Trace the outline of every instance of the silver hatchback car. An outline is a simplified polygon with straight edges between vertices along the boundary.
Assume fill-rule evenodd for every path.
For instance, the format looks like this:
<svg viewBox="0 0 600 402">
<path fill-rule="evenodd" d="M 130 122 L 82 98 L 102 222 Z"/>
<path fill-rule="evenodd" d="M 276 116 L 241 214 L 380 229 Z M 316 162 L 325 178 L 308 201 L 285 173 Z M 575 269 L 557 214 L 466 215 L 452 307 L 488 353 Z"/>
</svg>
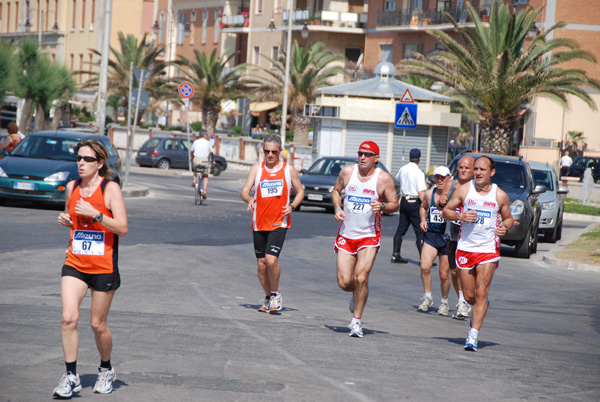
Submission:
<svg viewBox="0 0 600 402">
<path fill-rule="evenodd" d="M 539 195 L 539 201 L 542 207 L 542 211 L 539 223 L 539 233 L 544 235 L 544 241 L 553 243 L 561 239 L 563 222 L 564 200 L 564 195 L 568 193 L 569 188 L 559 185 L 558 176 L 553 167 L 547 163 L 530 161 L 529 165 L 532 172 L 535 185 L 542 185 L 546 186 L 546 192 Z"/>
</svg>

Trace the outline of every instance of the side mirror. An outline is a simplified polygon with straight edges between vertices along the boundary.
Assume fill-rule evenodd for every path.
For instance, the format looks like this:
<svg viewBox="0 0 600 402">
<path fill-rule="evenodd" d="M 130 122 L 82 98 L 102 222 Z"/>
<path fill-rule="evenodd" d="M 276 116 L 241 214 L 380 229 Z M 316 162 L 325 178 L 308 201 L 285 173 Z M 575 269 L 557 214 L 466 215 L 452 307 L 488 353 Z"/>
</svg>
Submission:
<svg viewBox="0 0 600 402">
<path fill-rule="evenodd" d="M 5 150 L 2 150 L 0 153 L 0 155 L 4 156 L 8 156 L 9 154 L 9 152 Z"/>
<path fill-rule="evenodd" d="M 532 193 L 535 194 L 540 194 L 546 192 L 546 186 L 544 185 L 536 185 L 534 188 Z"/>
<path fill-rule="evenodd" d="M 434 175 L 429 175 L 428 178 L 429 182 L 435 184 L 435 182 Z"/>
<path fill-rule="evenodd" d="M 303 167 L 300 171 L 300 174 L 305 174 L 307 170 L 304 168 Z"/>
<path fill-rule="evenodd" d="M 559 186 L 557 192 L 559 194 L 567 194 L 569 192 L 569 188 L 564 186 Z"/>
</svg>

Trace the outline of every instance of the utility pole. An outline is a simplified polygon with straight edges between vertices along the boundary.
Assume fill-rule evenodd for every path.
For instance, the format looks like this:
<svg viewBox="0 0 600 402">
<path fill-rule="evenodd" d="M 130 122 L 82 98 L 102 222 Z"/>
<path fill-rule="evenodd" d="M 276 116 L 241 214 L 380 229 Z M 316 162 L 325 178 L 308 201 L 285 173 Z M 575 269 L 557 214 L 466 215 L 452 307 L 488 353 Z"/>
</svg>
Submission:
<svg viewBox="0 0 600 402">
<path fill-rule="evenodd" d="M 104 18 L 104 36 L 102 45 L 99 89 L 98 96 L 97 114 L 98 132 L 100 134 L 104 134 L 106 115 L 107 88 L 108 64 L 110 53 L 110 44 L 112 4 L 112 0 L 105 0 L 104 3 L 105 7 Z"/>
</svg>

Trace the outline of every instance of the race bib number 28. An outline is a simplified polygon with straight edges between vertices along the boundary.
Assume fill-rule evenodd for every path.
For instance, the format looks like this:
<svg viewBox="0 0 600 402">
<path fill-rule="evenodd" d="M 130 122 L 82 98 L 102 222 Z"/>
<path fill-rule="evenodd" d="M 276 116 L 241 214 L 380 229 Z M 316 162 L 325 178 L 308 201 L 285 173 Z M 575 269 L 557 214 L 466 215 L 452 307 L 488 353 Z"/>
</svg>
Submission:
<svg viewBox="0 0 600 402">
<path fill-rule="evenodd" d="M 260 189 L 262 198 L 273 197 L 277 197 L 283 195 L 283 180 L 281 179 L 279 180 L 264 180 L 260 182 Z"/>
<path fill-rule="evenodd" d="M 91 231 L 75 230 L 73 237 L 72 248 L 74 254 L 91 255 L 104 255 L 105 247 L 105 233 L 102 231 Z"/>
</svg>

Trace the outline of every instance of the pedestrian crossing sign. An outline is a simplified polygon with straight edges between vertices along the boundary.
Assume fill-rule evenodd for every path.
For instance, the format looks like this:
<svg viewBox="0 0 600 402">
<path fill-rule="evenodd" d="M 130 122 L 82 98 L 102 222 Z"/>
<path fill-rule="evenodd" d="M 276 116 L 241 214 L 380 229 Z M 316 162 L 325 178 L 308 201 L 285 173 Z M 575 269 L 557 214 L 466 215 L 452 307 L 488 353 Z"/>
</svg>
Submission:
<svg viewBox="0 0 600 402">
<path fill-rule="evenodd" d="M 396 103 L 396 110 L 394 128 L 417 128 L 417 104 L 413 103 Z"/>
</svg>

